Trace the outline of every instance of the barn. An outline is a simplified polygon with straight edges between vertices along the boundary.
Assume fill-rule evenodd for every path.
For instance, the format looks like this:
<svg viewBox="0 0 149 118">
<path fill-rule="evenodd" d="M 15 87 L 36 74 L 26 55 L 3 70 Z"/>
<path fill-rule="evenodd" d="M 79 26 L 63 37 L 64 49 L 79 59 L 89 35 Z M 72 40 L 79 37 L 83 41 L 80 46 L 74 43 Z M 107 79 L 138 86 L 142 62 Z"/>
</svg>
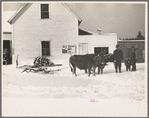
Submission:
<svg viewBox="0 0 149 118">
<path fill-rule="evenodd" d="M 123 50 L 124 59 L 128 57 L 130 57 L 130 53 L 132 46 L 134 46 L 136 51 L 137 64 L 138 63 L 144 63 L 145 61 L 145 40 L 119 40 L 118 43 L 120 45 L 122 52 Z"/>
<path fill-rule="evenodd" d="M 58 58 L 56 59 L 68 58 L 70 55 L 70 53 L 77 54 L 95 53 L 100 52 L 103 50 L 107 50 L 107 53 L 112 52 L 115 48 L 116 43 L 117 45 L 117 35 L 115 34 L 110 34 L 102 35 L 94 34 L 85 30 L 80 29 L 79 26 L 80 25 L 82 21 L 80 17 L 70 8 L 68 4 L 62 3 L 55 3 L 46 2 L 42 3 L 25 3 L 8 21 L 12 26 L 12 51 L 13 49 L 14 53 L 12 56 L 12 63 L 14 64 L 16 60 L 17 59 L 18 59 L 20 64 L 24 64 L 28 61 L 29 63 L 29 61 L 33 62 L 33 59 L 38 56 L 45 56 L 49 58 Z"/>
</svg>

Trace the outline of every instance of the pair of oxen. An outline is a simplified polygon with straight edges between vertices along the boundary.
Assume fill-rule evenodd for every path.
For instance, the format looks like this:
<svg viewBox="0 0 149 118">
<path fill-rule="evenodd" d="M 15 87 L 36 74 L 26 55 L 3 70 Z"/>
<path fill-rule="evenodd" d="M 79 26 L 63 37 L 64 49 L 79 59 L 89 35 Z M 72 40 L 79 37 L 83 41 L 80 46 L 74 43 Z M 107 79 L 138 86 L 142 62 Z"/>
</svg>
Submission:
<svg viewBox="0 0 149 118">
<path fill-rule="evenodd" d="M 101 75 L 103 73 L 103 69 L 105 66 L 107 62 L 113 62 L 114 60 L 114 54 L 97 55 L 94 54 L 88 54 L 84 55 L 74 55 L 70 57 L 69 62 L 71 70 L 75 76 L 77 76 L 76 73 L 76 67 L 80 69 L 81 70 L 85 70 L 86 74 L 88 69 L 88 76 L 90 76 L 92 70 L 94 75 L 95 75 L 95 70 L 97 66 L 98 68 L 98 75 L 101 71 Z"/>
</svg>

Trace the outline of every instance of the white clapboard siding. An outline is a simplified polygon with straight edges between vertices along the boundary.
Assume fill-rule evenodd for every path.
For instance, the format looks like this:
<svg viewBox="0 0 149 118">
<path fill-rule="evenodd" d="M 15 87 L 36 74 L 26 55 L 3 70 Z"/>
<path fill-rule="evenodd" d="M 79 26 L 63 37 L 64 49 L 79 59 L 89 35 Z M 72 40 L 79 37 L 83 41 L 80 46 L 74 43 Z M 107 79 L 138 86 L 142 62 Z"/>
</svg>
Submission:
<svg viewBox="0 0 149 118">
<path fill-rule="evenodd" d="M 13 27 L 13 35 L 15 58 L 16 60 L 16 57 L 19 53 L 19 62 L 24 61 L 31 60 L 35 58 L 37 56 L 41 56 L 41 41 L 51 41 L 51 57 L 63 57 L 62 50 L 62 45 L 77 45 L 78 31 L 78 19 L 68 10 L 60 3 L 53 3 L 49 4 L 50 10 L 50 18 L 48 19 L 41 19 L 40 16 L 40 4 L 38 3 L 33 3 L 17 20 L 14 24 Z"/>
</svg>

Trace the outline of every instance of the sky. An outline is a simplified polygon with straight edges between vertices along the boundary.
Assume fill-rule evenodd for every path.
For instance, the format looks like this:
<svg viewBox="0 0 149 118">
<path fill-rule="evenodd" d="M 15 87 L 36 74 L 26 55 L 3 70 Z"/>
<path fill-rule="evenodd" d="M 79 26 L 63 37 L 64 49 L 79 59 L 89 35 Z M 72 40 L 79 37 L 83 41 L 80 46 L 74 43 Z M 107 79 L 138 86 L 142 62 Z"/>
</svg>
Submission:
<svg viewBox="0 0 149 118">
<path fill-rule="evenodd" d="M 125 38 L 136 38 L 137 35 L 139 31 L 140 31 L 143 36 L 145 36 L 145 4 L 141 3 L 138 4 L 134 3 L 121 3 L 123 2 L 115 3 L 110 2 L 106 3 L 98 3 L 100 2 L 84 3 L 86 2 L 80 3 L 81 2 L 77 3 L 68 3 L 71 8 L 77 13 L 82 20 L 82 22 L 80 26 L 79 27 L 85 30 L 97 33 L 97 29 L 101 29 L 102 33 L 102 34 L 107 33 L 115 33 L 119 36 L 117 37 L 122 39 Z M 13 11 L 18 9 L 24 4 L 22 3 L 8 3 L 8 2 L 3 4 L 3 11 Z"/>
</svg>

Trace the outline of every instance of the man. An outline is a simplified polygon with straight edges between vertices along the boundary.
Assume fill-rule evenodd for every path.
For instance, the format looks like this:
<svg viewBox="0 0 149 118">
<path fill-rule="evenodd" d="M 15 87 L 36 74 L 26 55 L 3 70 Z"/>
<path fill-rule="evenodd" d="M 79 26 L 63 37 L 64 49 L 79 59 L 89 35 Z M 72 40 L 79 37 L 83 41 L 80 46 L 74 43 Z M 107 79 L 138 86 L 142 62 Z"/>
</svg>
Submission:
<svg viewBox="0 0 149 118">
<path fill-rule="evenodd" d="M 119 68 L 119 73 L 121 73 L 121 63 L 123 59 L 123 53 L 121 49 L 120 51 L 120 46 L 118 45 L 116 45 L 116 50 L 114 50 L 113 54 L 114 52 L 114 55 L 115 61 L 114 59 L 115 66 L 115 70 L 117 74 L 117 68 Z"/>
<path fill-rule="evenodd" d="M 131 51 L 131 55 L 132 67 L 132 71 L 136 71 L 136 58 L 135 49 L 133 45 Z"/>
</svg>

